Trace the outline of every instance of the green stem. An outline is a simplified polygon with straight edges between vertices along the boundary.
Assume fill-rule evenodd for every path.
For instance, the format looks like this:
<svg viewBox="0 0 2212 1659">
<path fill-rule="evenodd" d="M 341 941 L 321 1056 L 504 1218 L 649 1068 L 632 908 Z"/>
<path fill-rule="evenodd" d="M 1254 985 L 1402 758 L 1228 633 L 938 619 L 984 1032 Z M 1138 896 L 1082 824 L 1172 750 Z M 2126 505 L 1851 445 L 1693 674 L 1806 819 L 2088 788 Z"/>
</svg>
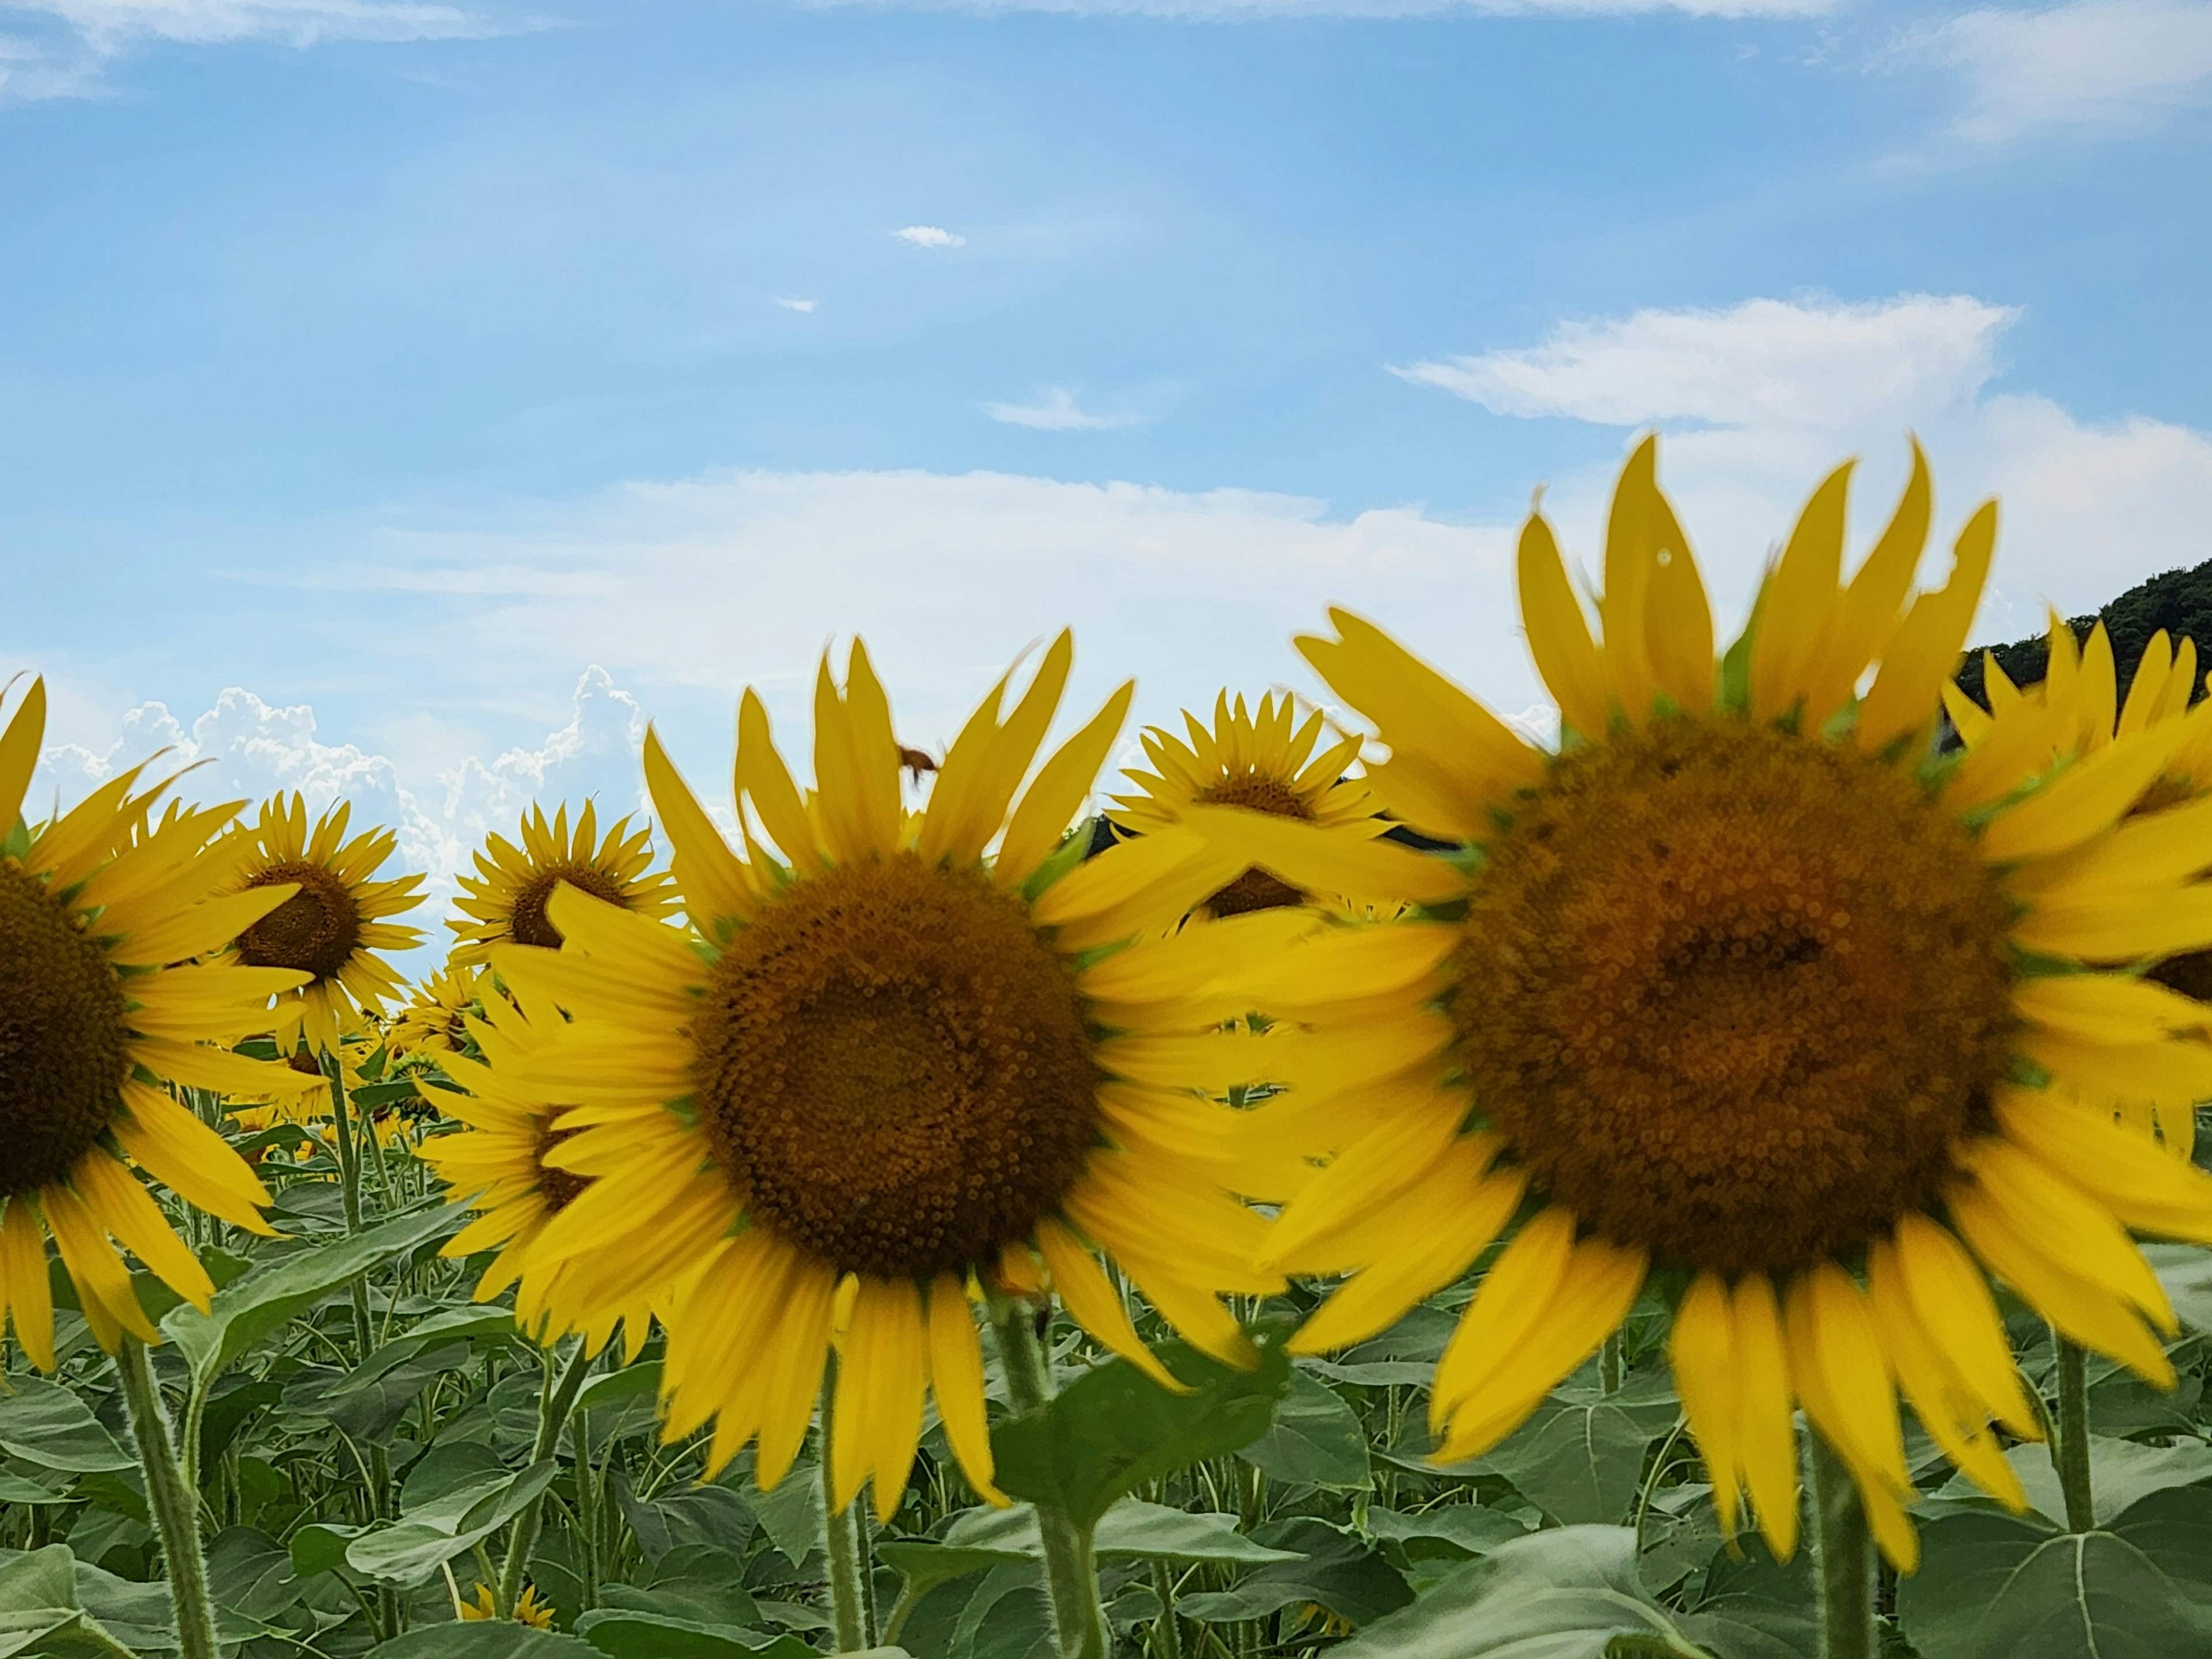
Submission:
<svg viewBox="0 0 2212 1659">
<path fill-rule="evenodd" d="M 1181 1642 L 1176 1606 L 1174 1568 L 1164 1559 L 1156 1559 L 1152 1565 L 1153 1585 L 1159 1608 L 1153 1627 L 1156 1659 L 1181 1659 Z"/>
<path fill-rule="evenodd" d="M 1099 1596 L 1091 1528 L 1079 1526 L 1061 1506 L 1042 1502 L 1035 1504 L 1042 1541 L 1047 1576 L 1062 1659 L 1106 1659 L 1110 1649 Z M 1006 1379 L 1009 1396 L 1018 1413 L 1040 1408 L 1053 1395 L 1048 1358 L 1038 1340 L 1034 1310 L 1025 1301 L 994 1296 L 990 1304 L 991 1319 Z"/>
<path fill-rule="evenodd" d="M 872 1646 L 863 1586 L 865 1572 L 856 1500 L 839 1510 L 834 1488 L 835 1403 L 838 1368 L 833 1354 L 824 1370 L 818 1470 L 824 1525 L 824 1553 L 828 1566 L 835 1649 L 837 1653 L 855 1653 Z"/>
<path fill-rule="evenodd" d="M 556 1383 L 554 1379 L 554 1357 L 550 1349 L 544 1352 L 544 1381 L 542 1389 L 539 1419 L 530 1460 L 533 1465 L 552 1456 L 593 1358 L 580 1340 Z M 496 1615 L 501 1619 L 511 1618 L 523 1586 L 527 1564 L 539 1534 L 545 1494 L 542 1492 L 527 1504 L 514 1523 L 508 1547 L 494 1592 Z"/>
<path fill-rule="evenodd" d="M 331 1095 L 334 1129 L 340 1167 L 342 1206 L 349 1237 L 361 1231 L 360 1169 L 341 1054 L 325 1049 L 319 1057 Z M 349 1288 L 356 1346 L 356 1363 L 365 1362 L 374 1348 L 374 1334 L 368 1305 L 366 1273 L 355 1277 Z M 393 1510 L 388 1452 L 380 1445 L 371 1449 L 368 1484 L 371 1514 L 376 1519 L 391 1519 Z M 394 1589 L 382 1584 L 376 1594 L 382 1629 L 387 1634 L 397 1633 L 400 1609 Z"/>
<path fill-rule="evenodd" d="M 2086 1354 L 2081 1346 L 2052 1331 L 2057 1359 L 2057 1413 L 2051 1453 L 2062 1489 L 2069 1530 L 2078 1534 L 2091 1531 L 2095 1525 L 2090 1455 Z"/>
<path fill-rule="evenodd" d="M 1820 1659 L 1875 1659 L 1879 1651 L 1875 1631 L 1873 1551 L 1870 1534 L 1853 1477 L 1816 1433 L 1808 1430 L 1806 1441 L 1813 1522 L 1813 1553 L 1821 1638 Z"/>
<path fill-rule="evenodd" d="M 580 1595 L 580 1611 L 595 1609 L 599 1590 L 599 1541 L 597 1531 L 596 1474 L 590 1457 L 586 1414 L 572 1414 L 570 1425 L 576 1483 L 576 1514 L 581 1564 Z"/>
<path fill-rule="evenodd" d="M 165 1562 L 182 1659 L 217 1659 L 218 1652 L 198 1524 L 197 1495 L 186 1486 L 172 1438 L 167 1415 L 143 1344 L 125 1334 L 116 1364 L 147 1486 L 149 1508 Z"/>
<path fill-rule="evenodd" d="M 1618 1392 L 1623 1384 L 1625 1374 L 1625 1355 L 1623 1336 L 1617 1327 L 1605 1340 L 1601 1350 L 1600 1364 L 1600 1378 L 1602 1390 L 1607 1395 Z"/>
</svg>

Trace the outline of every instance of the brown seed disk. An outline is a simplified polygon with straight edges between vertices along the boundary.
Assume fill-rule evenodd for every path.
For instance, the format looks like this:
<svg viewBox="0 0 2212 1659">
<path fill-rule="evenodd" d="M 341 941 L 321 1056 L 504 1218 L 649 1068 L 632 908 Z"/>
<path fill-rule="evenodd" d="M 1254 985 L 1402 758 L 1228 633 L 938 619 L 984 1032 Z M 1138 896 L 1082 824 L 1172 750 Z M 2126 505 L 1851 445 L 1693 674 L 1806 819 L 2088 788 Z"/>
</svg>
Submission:
<svg viewBox="0 0 2212 1659">
<path fill-rule="evenodd" d="M 295 860 L 272 866 L 250 878 L 249 887 L 297 883 L 299 890 L 242 933 L 239 940 L 240 958 L 249 966 L 281 968 L 307 972 L 319 981 L 336 975 L 360 945 L 362 918 L 353 895 L 342 878 L 321 864 Z"/>
<path fill-rule="evenodd" d="M 42 883 L 9 861 L 0 864 L 0 1196 L 20 1197 L 61 1178 L 106 1129 L 129 1068 L 125 1002 L 118 978 L 99 946 L 80 931 Z"/>
<path fill-rule="evenodd" d="M 540 870 L 518 891 L 508 927 L 512 939 L 521 945 L 558 949 L 564 938 L 549 919 L 547 908 L 555 887 L 563 881 L 598 898 L 619 905 L 625 890 L 617 879 L 589 863 L 566 863 Z"/>
<path fill-rule="evenodd" d="M 752 1218 L 836 1267 L 887 1278 L 927 1276 L 992 1260 L 1002 1245 L 1027 1235 L 1077 1180 L 1096 1136 L 1097 1066 L 1073 978 L 1016 900 L 996 891 L 981 872 L 932 866 L 902 854 L 831 869 L 795 883 L 736 938 L 712 970 L 696 1030 L 696 1101 L 716 1158 L 746 1197 Z"/>
<path fill-rule="evenodd" d="M 559 1213 L 589 1186 L 588 1178 L 545 1162 L 549 1152 L 580 1131 L 576 1129 L 556 1129 L 541 1126 L 532 1156 L 537 1170 L 538 1189 L 548 1213 Z"/>
<path fill-rule="evenodd" d="M 1453 1005 L 1460 1051 L 1474 1093 L 1541 1185 L 1601 1234 L 1681 1263 L 1731 1273 L 1787 1268 L 1857 1248 L 1936 1194 L 1958 1141 L 2004 1069 L 2013 1020 L 2004 938 L 2009 909 L 1967 834 L 1896 769 L 1844 750 L 1735 720 L 1671 720 L 1563 757 L 1492 849 L 1468 916 Z"/>
<path fill-rule="evenodd" d="M 1197 797 L 1200 805 L 1238 807 L 1309 822 L 1316 817 L 1310 805 L 1284 781 L 1260 775 L 1245 775 L 1207 787 Z M 1217 920 L 1270 908 L 1295 907 L 1304 902 L 1306 895 L 1299 889 L 1257 867 L 1247 871 L 1205 900 L 1202 908 Z"/>
</svg>

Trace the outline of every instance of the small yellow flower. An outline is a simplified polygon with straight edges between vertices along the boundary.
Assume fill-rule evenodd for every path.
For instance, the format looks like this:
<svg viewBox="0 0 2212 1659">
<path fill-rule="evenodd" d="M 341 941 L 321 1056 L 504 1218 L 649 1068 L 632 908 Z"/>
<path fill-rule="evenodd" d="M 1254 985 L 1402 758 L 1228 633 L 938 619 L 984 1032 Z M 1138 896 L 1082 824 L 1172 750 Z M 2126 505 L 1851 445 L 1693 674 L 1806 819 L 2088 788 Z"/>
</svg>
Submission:
<svg viewBox="0 0 2212 1659">
<path fill-rule="evenodd" d="M 534 1586 L 526 1584 L 518 1598 L 513 1616 L 515 1621 L 538 1629 L 551 1629 L 554 1621 L 551 1607 L 537 1597 Z M 497 1617 L 493 1592 L 489 1586 L 477 1583 L 473 1601 L 460 1605 L 460 1618 L 466 1621 L 489 1620 Z"/>
</svg>

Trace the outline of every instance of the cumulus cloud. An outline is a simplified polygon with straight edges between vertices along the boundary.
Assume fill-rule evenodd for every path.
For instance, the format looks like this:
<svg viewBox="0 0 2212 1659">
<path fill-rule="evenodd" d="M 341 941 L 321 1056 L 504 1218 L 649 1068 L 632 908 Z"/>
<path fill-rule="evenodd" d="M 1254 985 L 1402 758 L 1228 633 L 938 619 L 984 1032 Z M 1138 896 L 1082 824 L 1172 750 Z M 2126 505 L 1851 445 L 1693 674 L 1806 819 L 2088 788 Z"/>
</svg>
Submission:
<svg viewBox="0 0 2212 1659">
<path fill-rule="evenodd" d="M 514 747 L 488 761 L 471 756 L 449 769 L 434 770 L 349 742 L 325 743 L 312 705 L 272 705 L 248 688 L 229 687 L 187 725 L 160 701 L 143 702 L 123 714 L 106 744 L 59 743 L 45 749 L 31 799 L 70 805 L 120 769 L 165 751 L 150 775 L 180 769 L 177 792 L 200 802 L 245 801 L 249 812 L 266 796 L 298 792 L 315 813 L 342 799 L 350 803 L 354 830 L 385 825 L 396 831 L 397 848 L 386 873 L 425 872 L 428 902 L 404 919 L 432 933 L 431 951 L 443 944 L 442 921 L 472 850 L 495 830 L 508 836 L 533 800 L 547 808 L 596 799 L 604 820 L 645 809 L 639 763 L 647 717 L 637 702 L 597 665 L 585 671 L 574 690 L 572 719 L 533 747 Z"/>
<path fill-rule="evenodd" d="M 2203 0 L 2073 0 L 2069 3 L 2039 10 L 1983 7 L 1908 33 L 1887 55 L 1890 62 L 1929 64 L 1954 70 L 1964 78 L 1968 100 L 1954 129 L 1970 142 L 1998 143 L 2045 128 L 2127 130 L 2144 126 L 2173 108 L 2212 96 L 2212 4 Z"/>
<path fill-rule="evenodd" d="M 966 244 L 965 237 L 939 226 L 917 224 L 900 228 L 891 233 L 895 238 L 915 246 L 936 249 L 961 247 Z"/>
<path fill-rule="evenodd" d="M 2212 519 L 2212 438 L 2192 428 L 2143 416 L 2089 423 L 2034 392 L 1997 390 L 1999 343 L 2019 311 L 1965 295 L 1905 295 L 1875 302 L 1759 299 L 1723 310 L 1644 311 L 1623 319 L 1565 324 L 1538 345 L 1421 362 L 1395 372 L 1510 416 L 1565 418 L 1619 428 L 1656 426 L 1668 433 L 1662 464 L 1720 592 L 1746 596 L 1765 554 L 1820 474 L 1848 453 L 1864 454 L 1859 510 L 1869 520 L 1887 509 L 1904 477 L 1906 431 L 1917 429 L 1929 450 L 1943 509 L 1956 520 L 1985 494 L 2003 500 L 2003 551 L 1982 626 L 1996 634 L 2039 625 L 2044 596 L 2075 612 L 2154 573 L 2203 559 L 2202 525 Z M 1551 501 L 1585 548 L 1596 545 L 1607 468 L 1562 478 Z"/>
<path fill-rule="evenodd" d="M 985 412 L 993 421 L 1045 431 L 1088 431 L 1124 429 L 1143 424 L 1142 416 L 1124 413 L 1095 413 L 1083 410 L 1070 390 L 1060 386 L 1047 388 L 1037 401 L 1024 405 L 991 401 L 982 405 Z"/>
</svg>

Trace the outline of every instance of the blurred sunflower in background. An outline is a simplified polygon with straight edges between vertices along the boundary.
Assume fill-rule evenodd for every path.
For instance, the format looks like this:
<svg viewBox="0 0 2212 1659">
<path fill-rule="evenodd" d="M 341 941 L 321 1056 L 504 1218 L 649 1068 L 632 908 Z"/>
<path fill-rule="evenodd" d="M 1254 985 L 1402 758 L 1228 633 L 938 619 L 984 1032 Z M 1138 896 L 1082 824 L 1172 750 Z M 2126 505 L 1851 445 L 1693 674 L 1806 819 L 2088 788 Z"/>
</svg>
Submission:
<svg viewBox="0 0 2212 1659">
<path fill-rule="evenodd" d="M 488 1001 L 498 999 L 482 965 L 449 961 L 419 984 L 386 1032 L 386 1044 L 395 1060 L 441 1058 L 466 1052 L 470 1039 L 467 1022 L 470 1016 L 483 1017 Z"/>
<path fill-rule="evenodd" d="M 275 885 L 289 886 L 292 895 L 238 935 L 237 958 L 246 966 L 293 970 L 308 975 L 304 984 L 278 998 L 274 1032 L 280 1051 L 295 1048 L 303 1036 L 313 1054 L 337 1052 L 343 1036 L 362 1028 L 363 1010 L 378 1012 L 401 992 L 402 981 L 378 953 L 406 951 L 422 942 L 419 929 L 388 921 L 422 902 L 420 874 L 380 881 L 374 878 L 397 845 L 392 831 L 379 828 L 347 840 L 350 806 L 339 802 L 311 823 L 302 796 L 296 793 L 264 802 L 254 824 L 235 830 L 237 883 L 245 890 Z"/>
<path fill-rule="evenodd" d="M 1283 1281 L 1250 1266 L 1261 1224 L 1219 1182 L 1221 1109 L 1192 1092 L 1231 1085 L 1243 1050 L 1216 1029 L 1237 1011 L 1205 994 L 1237 929 L 1276 921 L 1267 914 L 1100 953 L 1185 914 L 1243 868 L 1174 826 L 1080 861 L 1089 838 L 1066 835 L 1121 726 L 1133 688 L 1126 684 L 1023 786 L 1062 696 L 1073 649 L 1063 633 L 1011 710 L 1004 678 L 950 746 L 923 815 L 904 812 L 890 704 L 860 643 L 840 688 L 825 657 L 814 690 L 816 793 L 803 793 L 774 744 L 765 708 L 750 690 L 741 703 L 736 777 L 745 857 L 737 856 L 648 732 L 646 776 L 692 928 L 678 930 L 571 890 L 550 900 L 562 951 L 495 951 L 501 977 L 573 1015 L 532 1063 L 540 1099 L 577 1103 L 557 1123 L 573 1134 L 546 1158 L 592 1183 L 544 1226 L 532 1263 L 569 1262 L 556 1296 L 583 1313 L 650 1291 L 690 1265 L 702 1270 L 672 1310 L 664 1387 L 670 1438 L 714 1420 L 710 1471 L 757 1438 L 757 1478 L 771 1486 L 787 1471 L 809 1428 L 835 1333 L 839 1360 L 827 1468 L 839 1512 L 872 1476 L 879 1515 L 899 1505 L 931 1391 L 954 1455 L 977 1491 L 995 1498 L 973 1294 L 994 1286 L 1052 1291 L 1094 1338 L 1171 1388 L 1092 1250 L 1102 1250 L 1194 1346 L 1232 1364 L 1257 1356 L 1217 1292 L 1268 1293 Z"/>
<path fill-rule="evenodd" d="M 554 1290 L 568 1264 L 556 1261 L 542 1272 L 531 1272 L 531 1249 L 547 1224 L 586 1188 L 586 1178 L 547 1163 L 547 1155 L 574 1132 L 554 1127 L 562 1108 L 545 1105 L 521 1086 L 528 1059 L 562 1018 L 556 1009 L 492 996 L 479 1014 L 466 1015 L 474 1055 L 453 1048 L 441 1055 L 441 1067 L 458 1091 L 430 1090 L 444 1115 L 462 1126 L 459 1131 L 426 1138 L 419 1151 L 453 1193 L 479 1212 L 441 1251 L 447 1258 L 465 1258 L 491 1249 L 498 1252 L 478 1280 L 472 1299 L 483 1303 L 517 1285 L 517 1323 L 547 1346 L 573 1328 L 556 1316 Z M 626 1306 L 595 1309 L 578 1322 L 590 1354 L 604 1348 L 619 1325 L 624 1335 L 625 1363 L 635 1358 L 651 1329 L 650 1296 L 641 1295 Z"/>
<path fill-rule="evenodd" d="M 1343 701 L 1373 719 L 1391 757 L 1368 774 L 1381 802 L 1425 833 L 1480 848 L 1480 860 L 1398 860 L 1399 895 L 1437 919 L 1325 931 L 1249 975 L 1253 1002 L 1304 1023 L 1272 1048 L 1293 1086 L 1256 1114 L 1321 1164 L 1282 1212 L 1260 1261 L 1292 1272 L 1349 1275 L 1296 1339 L 1309 1352 L 1364 1339 L 1462 1273 L 1520 1214 L 1528 1216 L 1484 1278 L 1437 1369 L 1430 1406 L 1441 1459 L 1467 1459 L 1498 1443 L 1619 1325 L 1648 1284 L 1673 1304 L 1671 1366 L 1726 1528 L 1749 1505 L 1778 1555 L 1793 1549 L 1799 1517 L 1795 1407 L 1850 1473 L 1881 1548 L 1902 1569 L 1917 1559 L 1898 1389 L 1944 1454 L 2008 1505 L 2025 1499 L 1990 1425 L 2039 1435 L 1988 1282 L 1994 1274 L 2063 1334 L 2166 1386 L 2174 1373 L 2150 1328 L 2175 1328 L 2166 1296 L 2126 1230 L 2212 1241 L 2212 1182 L 2080 1103 L 2120 1079 L 2179 1099 L 2212 1093 L 2212 1050 L 2184 1037 L 2202 1011 L 2166 988 L 2106 967 L 2212 945 L 2212 888 L 2189 884 L 2212 860 L 2212 805 L 2130 814 L 2180 752 L 2185 723 L 2146 727 L 2051 767 L 1990 744 L 1938 762 L 1929 739 L 1995 547 L 1994 503 L 1972 516 L 1943 588 L 1909 596 L 1931 511 L 1919 452 L 1899 509 L 1850 581 L 1842 579 L 1848 465 L 1820 486 L 1765 581 L 1748 634 L 1717 670 L 1706 593 L 1644 443 L 1626 467 L 1611 507 L 1595 639 L 1544 519 L 1533 515 L 1519 543 L 1519 591 L 1531 652 L 1563 714 L 1560 750 L 1537 750 L 1438 672 L 1350 612 L 1299 647 Z M 1218 807 L 1187 814 L 1226 851 L 1310 890 L 1387 876 L 1372 846 L 1355 871 L 1311 827 Z"/>
<path fill-rule="evenodd" d="M 33 681 L 0 741 L 0 1298 L 27 1355 L 49 1372 L 56 1364 L 46 1237 L 54 1238 L 94 1337 L 112 1353 L 124 1334 L 158 1342 L 118 1248 L 128 1250 L 180 1296 L 205 1310 L 214 1285 L 131 1166 L 135 1164 L 190 1203 L 239 1227 L 265 1235 L 266 1188 L 224 1139 L 169 1094 L 167 1085 L 238 1093 L 286 1091 L 294 1074 L 222 1048 L 266 1025 L 270 999 L 301 983 L 299 972 L 202 961 L 290 900 L 289 884 L 236 891 L 240 847 L 221 835 L 239 805 L 152 810 L 168 782 L 140 787 L 141 766 L 121 774 L 52 822 L 27 827 L 20 811 L 41 743 L 46 712 L 43 681 Z"/>
<path fill-rule="evenodd" d="M 1289 694 L 1268 694 L 1249 712 L 1241 694 L 1232 704 L 1225 690 L 1218 696 L 1211 729 L 1185 710 L 1188 741 L 1162 728 L 1146 728 L 1139 739 L 1153 770 L 1125 773 L 1137 793 L 1115 796 L 1109 817 L 1117 827 L 1139 836 L 1173 826 L 1191 805 L 1233 806 L 1314 825 L 1350 839 L 1369 840 L 1387 831 L 1364 781 L 1344 775 L 1360 754 L 1361 738 L 1346 735 L 1321 749 L 1326 723 L 1318 711 L 1299 723 Z M 1304 904 L 1314 896 L 1255 866 L 1204 899 L 1196 913 L 1215 919 Z"/>
<path fill-rule="evenodd" d="M 622 908 L 656 921 L 672 914 L 679 902 L 671 875 L 650 871 L 653 854 L 650 826 L 632 827 L 629 817 L 618 820 L 599 839 L 593 803 L 586 802 L 571 831 L 565 804 L 550 822 L 536 804 L 519 824 L 520 846 L 495 833 L 475 855 L 477 875 L 459 877 L 463 895 L 456 902 L 465 919 L 448 922 L 459 937 L 449 963 L 453 965 L 482 963 L 493 945 L 506 943 L 557 949 L 562 935 L 549 917 L 547 904 L 556 885 L 566 884 Z"/>
</svg>

